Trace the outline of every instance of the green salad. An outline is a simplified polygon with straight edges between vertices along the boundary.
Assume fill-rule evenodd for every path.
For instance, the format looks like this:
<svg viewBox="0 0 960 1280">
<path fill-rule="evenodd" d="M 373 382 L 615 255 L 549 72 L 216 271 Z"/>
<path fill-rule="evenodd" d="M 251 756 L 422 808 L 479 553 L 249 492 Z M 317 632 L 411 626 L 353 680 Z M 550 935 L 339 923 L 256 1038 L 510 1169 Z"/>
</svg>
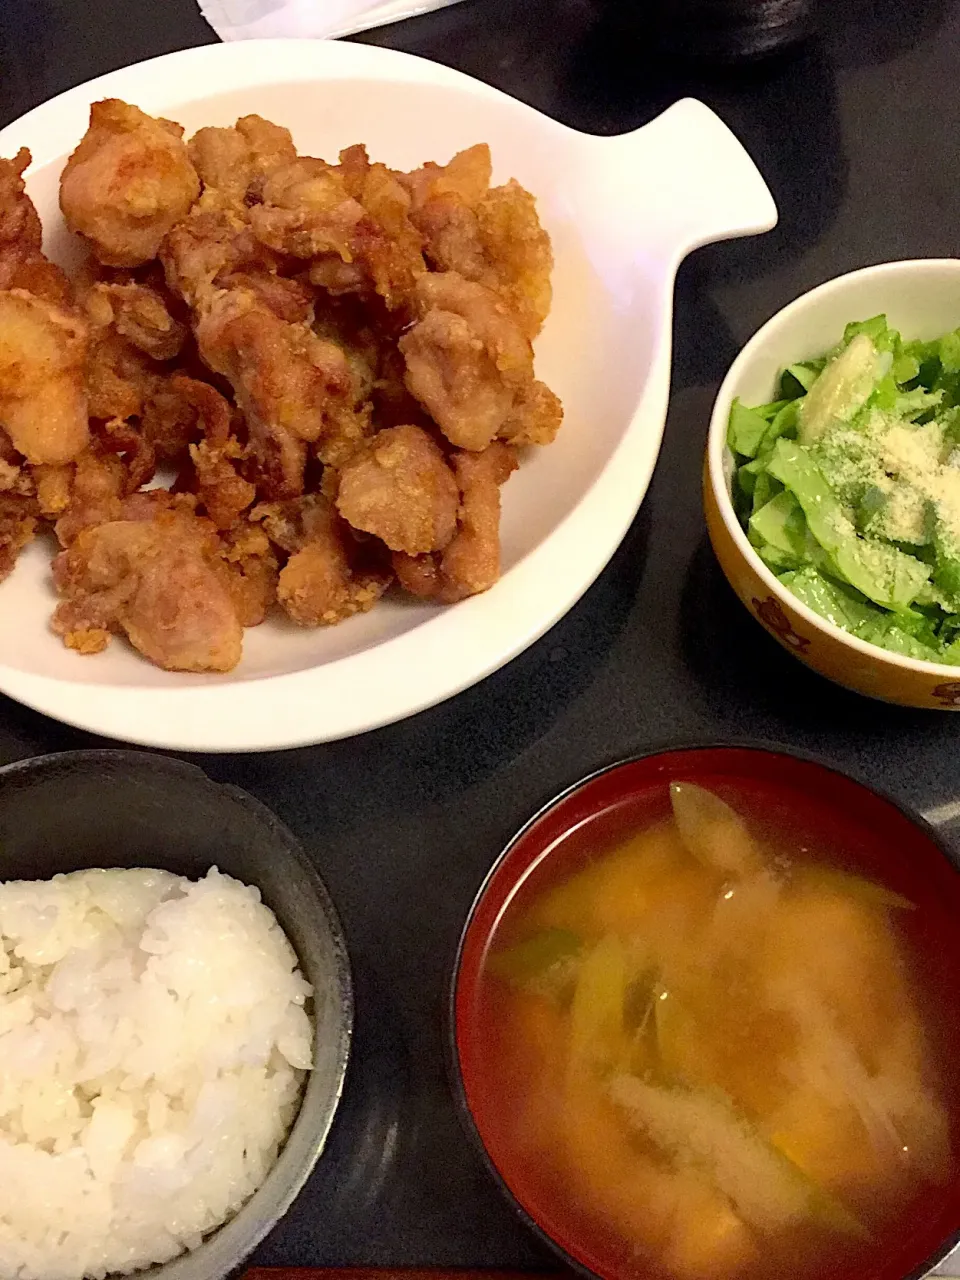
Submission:
<svg viewBox="0 0 960 1280">
<path fill-rule="evenodd" d="M 848 325 L 841 343 L 821 358 L 791 365 L 781 373 L 778 400 L 752 408 L 734 401 L 727 436 L 737 464 L 732 499 L 751 543 L 770 570 L 795 597 L 829 621 L 868 642 L 912 658 L 960 666 L 960 329 L 931 342 L 904 341 L 882 315 Z"/>
</svg>

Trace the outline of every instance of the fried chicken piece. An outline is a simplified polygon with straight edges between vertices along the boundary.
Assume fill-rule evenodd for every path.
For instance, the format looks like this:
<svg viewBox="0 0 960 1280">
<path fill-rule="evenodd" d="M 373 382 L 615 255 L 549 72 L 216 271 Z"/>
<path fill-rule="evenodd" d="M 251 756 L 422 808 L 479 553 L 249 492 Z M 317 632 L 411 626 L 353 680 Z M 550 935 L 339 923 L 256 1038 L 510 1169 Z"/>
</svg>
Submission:
<svg viewBox="0 0 960 1280">
<path fill-rule="evenodd" d="M 254 518 L 261 519 L 270 538 L 291 555 L 279 576 L 277 595 L 280 604 L 291 619 L 302 626 L 334 625 L 356 614 L 370 610 L 389 585 L 392 575 L 375 562 L 370 549 L 357 542 L 329 499 L 321 494 L 310 494 L 291 502 L 274 504 L 255 509 Z"/>
<path fill-rule="evenodd" d="M 117 333 L 140 351 L 158 361 L 171 360 L 179 354 L 187 337 L 187 327 L 171 315 L 166 299 L 157 289 L 140 282 L 116 283 L 94 283 L 84 299 L 86 310 L 94 324 L 99 327 L 113 326 Z"/>
<path fill-rule="evenodd" d="M 476 208 L 479 236 L 485 259 L 485 270 L 477 279 L 497 289 L 517 317 L 526 335 L 532 339 L 538 334 L 549 312 L 552 300 L 551 273 L 554 265 L 550 237 L 540 224 L 534 197 L 513 179 L 506 184 L 490 190 Z"/>
<path fill-rule="evenodd" d="M 359 200 L 363 190 L 364 181 L 370 169 L 371 165 L 365 144 L 355 144 L 340 151 L 338 168 L 348 194 L 354 198 Z"/>
<path fill-rule="evenodd" d="M 436 271 L 452 271 L 499 292 L 518 320 L 526 336 L 532 339 L 539 332 L 552 302 L 551 276 L 553 260 L 550 238 L 539 222 L 534 197 L 514 180 L 489 190 L 491 171 L 489 148 L 482 144 L 456 155 L 446 168 L 430 164 L 399 179 L 413 195 L 412 222 L 423 235 L 425 257 Z"/>
<path fill-rule="evenodd" d="M 252 291 L 236 290 L 219 292 L 202 314 L 196 330 L 200 352 L 207 365 L 230 380 L 253 434 L 256 423 L 273 422 L 303 441 L 315 442 L 325 433 L 326 418 L 338 401 L 345 402 L 352 396 L 352 379 L 345 357 L 337 348 L 316 338 L 307 327 L 282 321 Z"/>
<path fill-rule="evenodd" d="M 256 487 L 240 474 L 239 465 L 245 457 L 245 450 L 232 433 L 233 408 L 215 388 L 197 379 L 177 374 L 170 377 L 145 404 L 142 428 L 144 438 L 161 458 L 181 461 L 186 454 L 192 465 L 192 476 L 186 482 L 196 492 L 197 500 L 216 527 L 221 530 L 230 529 L 256 498 Z"/>
<path fill-rule="evenodd" d="M 45 519 L 56 520 L 66 511 L 70 503 L 73 490 L 74 464 L 48 465 L 42 464 L 31 468 L 39 512 Z"/>
<path fill-rule="evenodd" d="M 144 519 L 120 519 L 84 530 L 53 562 L 54 581 L 61 599 L 51 625 L 68 647 L 87 654 L 105 649 L 111 632 L 124 631 L 134 647 L 163 669 L 188 672 L 229 671 L 240 661 L 242 629 L 216 534 L 209 522 L 181 510 L 157 510 Z"/>
<path fill-rule="evenodd" d="M 304 260 L 331 253 L 348 262 L 352 260 L 351 245 L 358 224 L 364 216 L 364 210 L 358 201 L 349 195 L 342 176 L 336 168 L 319 159 L 302 157 L 270 174 L 263 186 L 263 203 L 250 209 L 250 224 L 259 240 L 276 251 Z"/>
<path fill-rule="evenodd" d="M 402 425 L 379 432 L 368 447 L 348 462 L 340 472 L 336 503 L 338 511 L 352 527 L 378 537 L 387 547 L 413 556 L 442 549 L 451 541 L 457 528 L 458 486 L 443 453 L 428 433 L 418 426 Z"/>
<path fill-rule="evenodd" d="M 7 577 L 14 567 L 20 552 L 35 535 L 38 525 L 39 506 L 35 490 L 36 477 L 23 458 L 14 448 L 7 434 L 0 428 L 0 581 Z"/>
<path fill-rule="evenodd" d="M 100 328 L 93 328 L 90 335 L 89 354 L 86 371 L 86 386 L 90 418 L 102 420 L 126 420 L 141 415 L 146 400 L 154 393 L 160 374 L 157 364 L 110 326 Z"/>
<path fill-rule="evenodd" d="M 163 241 L 160 254 L 169 288 L 195 308 L 202 308 L 214 290 L 241 290 L 251 293 L 280 319 L 293 323 L 310 321 L 313 314 L 314 292 L 306 282 L 278 274 L 283 258 L 256 238 L 248 222 L 248 210 L 226 208 L 211 211 L 201 205 Z"/>
<path fill-rule="evenodd" d="M 464 318 L 448 311 L 438 309 L 430 311 L 401 341 L 400 348 L 406 361 L 406 387 L 427 410 L 452 444 L 481 450 L 488 446 L 506 420 L 515 398 L 513 389 L 500 377 L 494 361 L 475 332 Z"/>
<path fill-rule="evenodd" d="M 289 328 L 247 291 L 234 291 L 215 294 L 208 310 L 201 317 L 196 330 L 200 354 L 210 368 L 228 377 L 245 417 L 251 445 L 264 494 L 271 499 L 293 497 L 302 492 L 307 455 L 306 443 L 298 430 L 300 417 L 310 417 L 310 431 L 316 415 L 310 415 L 310 371 L 304 368 L 305 359 L 288 361 Z M 284 399 L 288 384 L 293 395 Z"/>
<path fill-rule="evenodd" d="M 240 517 L 253 503 L 256 497 L 256 485 L 240 476 L 236 463 L 244 457 L 244 450 L 235 438 L 231 437 L 221 445 L 205 440 L 190 446 L 189 454 L 196 474 L 196 489 L 198 500 L 209 518 L 218 529 L 227 530 L 236 524 Z"/>
<path fill-rule="evenodd" d="M 423 252 L 431 268 L 436 271 L 455 271 L 471 281 L 484 281 L 488 266 L 480 236 L 479 224 L 476 212 L 453 194 L 431 198 L 411 215 L 424 240 Z"/>
<path fill-rule="evenodd" d="M 0 158 L 0 287 L 7 289 L 15 286 L 12 282 L 13 276 L 24 260 L 42 253 L 42 226 L 34 204 L 26 192 L 23 174 L 32 161 L 31 151 L 23 146 L 12 159 Z"/>
<path fill-rule="evenodd" d="M 90 346 L 86 375 L 90 417 L 105 421 L 138 418 L 157 387 L 163 372 L 163 362 L 177 356 L 187 338 L 187 328 L 171 314 L 168 300 L 161 290 L 143 282 L 127 280 L 104 281 L 93 279 L 81 293 L 81 301 L 90 325 Z"/>
<path fill-rule="evenodd" d="M 254 186 L 259 175 L 267 176 L 282 165 L 291 162 L 297 155 L 290 131 L 256 114 L 250 114 L 238 119 L 235 127 L 247 142 L 250 149 L 254 174 Z"/>
<path fill-rule="evenodd" d="M 156 453 L 152 445 L 135 424 L 118 419 L 113 419 L 96 428 L 97 437 L 100 448 L 104 453 L 117 455 L 122 458 L 126 477 L 125 484 L 125 494 L 132 494 L 153 479 L 156 468 Z"/>
<path fill-rule="evenodd" d="M 259 468 L 262 493 L 272 499 L 297 496 L 302 492 L 306 453 L 305 442 L 361 441 L 367 429 L 366 417 L 355 412 L 356 395 L 350 367 L 342 348 L 316 337 L 306 326 L 284 323 L 249 291 L 235 290 L 214 295 L 197 325 L 196 334 L 200 352 L 208 366 L 228 378 L 246 420 L 252 452 Z"/>
<path fill-rule="evenodd" d="M 0 159 L 0 290 L 21 289 L 62 307 L 70 303 L 71 288 L 65 273 L 42 253 L 42 230 L 40 220 L 32 201 L 26 193 L 22 174 L 31 162 L 31 154 L 27 148 L 22 148 L 13 159 Z"/>
<path fill-rule="evenodd" d="M 92 104 L 89 128 L 65 166 L 60 182 L 60 205 L 68 227 L 83 236 L 100 262 L 114 266 L 137 266 L 154 258 L 165 235 L 185 217 L 200 194 L 200 183 L 182 138 L 183 129 L 173 122 L 149 116 L 136 107 L 114 98 Z"/>
<path fill-rule="evenodd" d="M 409 174 L 397 175 L 412 195 L 411 220 L 423 236 L 423 251 L 431 266 L 438 271 L 455 270 L 469 280 L 481 281 L 487 266 L 475 209 L 488 191 L 491 173 L 491 159 L 488 145 L 480 144 L 455 155 L 447 166 L 429 163 Z"/>
<path fill-rule="evenodd" d="M 256 115 L 249 115 L 238 120 L 234 127 L 222 128 L 211 127 L 201 128 L 188 143 L 188 152 L 204 187 L 204 197 L 208 208 L 213 202 L 212 195 L 222 204 L 245 205 L 261 199 L 264 181 L 272 171 L 296 160 L 296 152 L 290 131 Z"/>
<path fill-rule="evenodd" d="M 31 463 L 59 464 L 70 461 L 82 451 L 89 439 L 87 399 L 83 382 L 88 345 L 87 325 L 76 315 L 19 289 L 0 293 L 0 422 L 17 450 Z"/>
<path fill-rule="evenodd" d="M 241 623 L 245 628 L 261 624 L 276 599 L 279 565 L 276 553 L 264 529 L 243 520 L 221 536 L 223 559 L 229 570 L 229 588 Z"/>
<path fill-rule="evenodd" d="M 378 575 L 354 575 L 349 568 L 342 543 L 331 528 L 328 537 L 313 537 L 301 551 L 293 555 L 281 571 L 278 580 L 277 597 L 284 610 L 293 621 L 302 626 L 334 625 L 358 613 L 369 611 L 385 591 L 388 580 Z"/>
<path fill-rule="evenodd" d="M 369 165 L 364 177 L 358 201 L 368 217 L 358 226 L 352 250 L 366 266 L 377 294 L 383 298 L 389 308 L 393 309 L 410 302 L 417 279 L 427 270 L 423 255 L 423 236 L 410 218 L 412 199 L 399 180 L 398 176 L 381 163 Z"/>
<path fill-rule="evenodd" d="M 406 302 L 425 265 L 421 251 L 422 237 L 408 217 L 412 198 L 391 171 L 381 164 L 370 165 L 364 155 L 364 163 L 336 167 L 306 156 L 270 175 L 263 188 L 263 204 L 250 209 L 250 223 L 259 239 L 274 250 L 303 259 L 316 259 L 311 269 L 311 279 L 336 293 L 374 291 L 393 309 Z"/>
<path fill-rule="evenodd" d="M 0 491 L 0 583 L 12 572 L 21 551 L 33 538 L 37 531 L 39 514 L 36 499 L 27 495 L 4 491 Z"/>
<path fill-rule="evenodd" d="M 246 140 L 235 127 L 203 127 L 194 134 L 187 144 L 188 154 L 202 185 L 203 194 L 209 191 L 218 193 L 224 204 L 243 204 L 247 195 L 250 176 L 250 148 Z M 208 208 L 212 201 L 205 202 Z"/>
<path fill-rule="evenodd" d="M 400 586 L 418 596 L 449 604 L 489 589 L 500 577 L 500 489 L 518 465 L 515 452 L 500 442 L 495 442 L 480 454 L 459 450 L 452 458 L 460 493 L 457 533 L 441 555 L 412 557 L 402 553 L 394 553 L 392 561 Z"/>
<path fill-rule="evenodd" d="M 449 272 L 427 274 L 418 281 L 416 294 L 422 318 L 398 343 L 406 362 L 406 385 L 413 396 L 427 409 L 445 435 L 455 446 L 478 451 L 486 448 L 506 423 L 520 391 L 533 380 L 533 348 L 498 295 L 484 286 Z"/>
<path fill-rule="evenodd" d="M 159 254 L 169 289 L 192 306 L 197 306 L 217 284 L 220 277 L 236 271 L 275 272 L 280 264 L 281 258 L 256 239 L 249 225 L 246 210 L 208 209 L 201 205 L 171 231 L 161 244 Z"/>
<path fill-rule="evenodd" d="M 131 510 L 148 504 L 151 510 L 158 505 L 193 503 L 194 499 L 175 498 L 162 488 L 139 495 L 138 490 L 153 477 L 157 456 L 152 445 L 131 422 L 115 421 L 96 425 L 91 445 L 70 465 L 58 468 L 34 468 L 41 511 L 47 518 L 56 520 L 55 531 L 62 546 L 68 546 L 86 527 L 130 517 Z"/>
<path fill-rule="evenodd" d="M 82 454 L 67 471 L 66 478 L 61 471 L 52 482 L 56 486 L 53 492 L 42 493 L 46 516 L 56 518 L 55 533 L 62 547 L 67 547 L 87 528 L 120 519 L 123 507 L 123 499 L 128 491 L 128 476 L 121 457 L 117 454 L 104 453 L 95 445 Z M 67 486 L 66 496 L 63 490 L 65 481 Z"/>
<path fill-rule="evenodd" d="M 430 200 L 452 197 L 468 208 L 474 208 L 488 191 L 492 173 L 492 161 L 488 144 L 480 143 L 457 153 L 445 167 L 429 161 L 419 169 L 397 176 L 411 193 L 415 210 L 421 210 Z"/>
<path fill-rule="evenodd" d="M 454 455 L 453 464 L 460 490 L 457 534 L 442 556 L 441 567 L 442 600 L 457 599 L 486 590 L 498 580 L 500 575 L 500 553 L 499 530 L 501 507 L 500 490 L 518 466 L 516 454 L 509 446 L 495 441 L 489 448 L 478 455 L 463 451 Z"/>
<path fill-rule="evenodd" d="M 228 290 L 241 289 L 250 292 L 279 319 L 289 323 L 309 323 L 313 317 L 314 305 L 313 291 L 301 281 L 293 278 L 283 277 L 265 270 L 257 271 L 238 271 L 220 273 L 216 280 L 217 287 Z"/>
<path fill-rule="evenodd" d="M 536 337 L 549 311 L 552 298 L 551 276 L 553 261 L 550 239 L 539 223 L 534 198 L 512 179 L 507 185 L 491 190 L 473 210 L 452 195 L 432 198 L 412 218 L 425 237 L 425 254 L 434 270 L 454 272 L 497 291 L 508 306 L 527 337 Z"/>
<path fill-rule="evenodd" d="M 563 420 L 563 410 L 561 402 L 554 392 L 539 380 L 533 380 L 518 392 L 514 404 L 498 433 L 500 438 L 514 445 L 548 445 L 554 440 Z"/>
<path fill-rule="evenodd" d="M 344 262 L 340 257 L 333 255 L 314 260 L 310 265 L 308 271 L 308 278 L 311 284 L 337 298 L 346 295 L 366 293 L 369 289 L 370 283 L 364 264 L 354 261 Z"/>
<path fill-rule="evenodd" d="M 161 380 L 144 405 L 141 427 L 144 435 L 162 461 L 176 461 L 186 454 L 190 445 L 204 438 L 215 444 L 225 444 L 230 437 L 233 411 L 231 406 L 218 391 L 207 383 L 178 373 Z"/>
</svg>

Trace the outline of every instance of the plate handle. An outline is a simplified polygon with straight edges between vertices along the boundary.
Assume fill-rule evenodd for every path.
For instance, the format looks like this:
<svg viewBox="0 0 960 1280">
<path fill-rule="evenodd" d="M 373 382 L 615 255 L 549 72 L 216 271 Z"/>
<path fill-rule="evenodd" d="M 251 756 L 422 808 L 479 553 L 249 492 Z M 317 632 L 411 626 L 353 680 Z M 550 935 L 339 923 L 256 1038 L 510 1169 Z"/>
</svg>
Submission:
<svg viewBox="0 0 960 1280">
<path fill-rule="evenodd" d="M 586 167 L 592 179 L 594 198 L 641 224 L 650 247 L 662 251 L 675 266 L 691 250 L 711 242 L 768 231 L 776 225 L 778 215 L 775 201 L 758 169 L 738 139 L 714 112 L 696 99 L 682 99 L 644 127 L 623 136 L 584 138 L 589 158 Z"/>
</svg>

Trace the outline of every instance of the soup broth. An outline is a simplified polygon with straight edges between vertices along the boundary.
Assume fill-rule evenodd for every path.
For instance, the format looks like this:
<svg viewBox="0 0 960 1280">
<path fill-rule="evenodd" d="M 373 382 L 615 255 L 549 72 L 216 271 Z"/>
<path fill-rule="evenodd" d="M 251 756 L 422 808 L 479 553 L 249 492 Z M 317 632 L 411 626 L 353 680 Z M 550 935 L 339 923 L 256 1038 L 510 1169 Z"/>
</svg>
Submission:
<svg viewBox="0 0 960 1280">
<path fill-rule="evenodd" d="M 949 1048 L 957 1043 L 956 942 L 944 943 L 945 916 L 909 877 L 878 879 L 863 832 L 774 794 L 680 781 L 580 824 L 531 869 L 501 913 L 487 950 L 471 1016 L 471 1042 L 478 1066 L 470 1100 L 491 1156 L 517 1198 L 546 1230 L 600 1275 L 678 1280 L 893 1276 L 908 1236 L 919 1261 L 937 1242 L 957 1178 L 958 1083 Z"/>
</svg>

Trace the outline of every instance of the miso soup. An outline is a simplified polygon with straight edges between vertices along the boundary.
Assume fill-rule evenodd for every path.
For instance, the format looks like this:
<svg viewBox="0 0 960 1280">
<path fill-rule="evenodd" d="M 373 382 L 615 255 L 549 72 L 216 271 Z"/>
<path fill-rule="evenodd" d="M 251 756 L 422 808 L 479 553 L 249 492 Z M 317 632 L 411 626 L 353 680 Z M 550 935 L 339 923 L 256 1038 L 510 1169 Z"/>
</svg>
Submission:
<svg viewBox="0 0 960 1280">
<path fill-rule="evenodd" d="M 553 1237 L 603 1276 L 714 1280 L 901 1275 L 890 1260 L 910 1233 L 932 1250 L 958 1181 L 957 993 L 943 955 L 957 944 L 937 936 L 931 904 L 861 870 L 870 850 L 851 858 L 840 828 L 827 829 L 755 796 L 683 782 L 663 787 L 645 812 L 580 830 L 576 857 L 548 857 L 533 868 L 501 914 L 481 970 L 470 1035 L 480 1067 L 472 1101 L 488 1150 L 516 1197 Z"/>
</svg>

